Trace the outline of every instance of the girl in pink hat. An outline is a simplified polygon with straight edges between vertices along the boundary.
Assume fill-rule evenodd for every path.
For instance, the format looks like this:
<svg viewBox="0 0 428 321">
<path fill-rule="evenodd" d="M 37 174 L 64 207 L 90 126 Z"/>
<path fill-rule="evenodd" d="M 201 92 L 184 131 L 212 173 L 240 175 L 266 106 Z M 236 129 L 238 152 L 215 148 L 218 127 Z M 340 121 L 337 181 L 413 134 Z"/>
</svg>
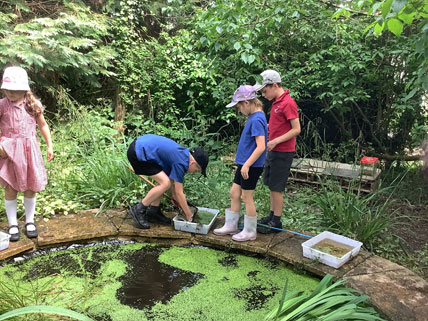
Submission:
<svg viewBox="0 0 428 321">
<path fill-rule="evenodd" d="M 9 224 L 10 241 L 18 241 L 20 237 L 17 219 L 17 192 L 24 192 L 24 204 L 26 220 L 25 233 L 29 238 L 36 238 L 38 234 L 34 219 L 36 200 L 36 192 L 43 191 L 47 182 L 47 175 L 35 129 L 38 127 L 47 145 L 47 161 L 51 161 L 54 157 L 50 129 L 44 118 L 41 104 L 34 96 L 30 90 L 27 73 L 23 68 L 14 66 L 6 68 L 3 75 L 1 88 L 6 98 L 0 99 L 0 183 L 5 189 L 5 207 Z"/>
</svg>

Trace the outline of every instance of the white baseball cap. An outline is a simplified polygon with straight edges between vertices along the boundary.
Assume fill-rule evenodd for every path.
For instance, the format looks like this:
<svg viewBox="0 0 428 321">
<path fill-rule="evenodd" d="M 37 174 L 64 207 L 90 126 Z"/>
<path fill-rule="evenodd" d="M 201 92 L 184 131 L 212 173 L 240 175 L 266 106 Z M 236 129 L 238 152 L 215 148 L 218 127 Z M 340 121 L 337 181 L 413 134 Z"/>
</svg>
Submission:
<svg viewBox="0 0 428 321">
<path fill-rule="evenodd" d="M 263 81 L 262 84 L 256 83 L 254 86 L 255 90 L 258 91 L 265 87 L 266 85 L 271 84 L 277 83 L 281 83 L 281 78 L 278 72 L 277 71 L 268 69 L 262 72 L 261 75 L 263 77 Z"/>
<path fill-rule="evenodd" d="M 1 89 L 12 90 L 16 90 L 29 91 L 30 89 L 29 85 L 27 72 L 23 68 L 15 66 L 11 66 L 13 67 L 7 67 L 5 70 L 3 75 Z"/>
</svg>

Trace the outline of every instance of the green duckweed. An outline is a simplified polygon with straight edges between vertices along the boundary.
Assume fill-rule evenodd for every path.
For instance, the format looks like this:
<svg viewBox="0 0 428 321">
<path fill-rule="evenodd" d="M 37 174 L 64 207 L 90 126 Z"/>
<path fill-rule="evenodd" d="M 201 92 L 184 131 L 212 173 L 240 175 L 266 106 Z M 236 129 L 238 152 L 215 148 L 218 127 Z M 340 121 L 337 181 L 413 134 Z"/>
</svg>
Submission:
<svg viewBox="0 0 428 321">
<path fill-rule="evenodd" d="M 200 247 L 181 247 L 159 248 L 155 245 L 141 244 L 136 243 L 123 245 L 107 245 L 77 248 L 72 250 L 54 252 L 47 255 L 34 257 L 25 261 L 8 265 L 0 269 L 0 283 L 9 284 L 13 281 L 18 283 L 29 291 L 34 291 L 34 284 L 55 284 L 54 288 L 40 289 L 38 304 L 52 305 L 71 309 L 85 314 L 96 320 L 130 321 L 141 320 L 229 320 L 242 319 L 250 321 L 262 320 L 266 314 L 278 304 L 286 279 L 289 279 L 289 290 L 311 291 L 317 286 L 318 280 L 298 273 L 280 264 L 273 263 L 267 260 Z M 182 289 L 165 303 L 159 301 L 148 307 L 138 309 L 121 303 L 118 294 L 123 285 L 119 280 L 133 272 L 133 267 L 127 264 L 127 256 L 143 254 L 145 246 L 159 249 L 158 261 L 175 269 L 188 271 L 200 276 L 194 285 Z"/>
</svg>

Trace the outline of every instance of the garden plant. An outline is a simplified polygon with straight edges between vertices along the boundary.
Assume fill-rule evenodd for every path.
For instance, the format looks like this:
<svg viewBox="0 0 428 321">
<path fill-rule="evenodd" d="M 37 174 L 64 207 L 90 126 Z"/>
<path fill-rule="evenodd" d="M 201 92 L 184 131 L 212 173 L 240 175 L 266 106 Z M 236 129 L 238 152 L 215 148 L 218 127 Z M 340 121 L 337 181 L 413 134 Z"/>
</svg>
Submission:
<svg viewBox="0 0 428 321">
<path fill-rule="evenodd" d="M 106 209 L 125 209 L 142 198 L 150 187 L 127 169 L 126 149 L 137 136 L 150 133 L 166 136 L 187 147 L 202 146 L 210 153 L 208 178 L 204 180 L 195 175 L 186 177 L 185 192 L 192 203 L 224 212 L 229 203 L 229 194 L 234 168 L 226 159 L 232 158 L 245 120 L 232 109 L 224 108 L 238 85 L 260 82 L 259 73 L 268 68 L 277 69 L 298 105 L 302 130 L 296 141 L 296 157 L 317 159 L 357 165 L 362 156 L 371 155 L 380 158 L 380 188 L 371 193 L 362 192 L 358 178 L 345 186 L 333 180 L 320 179 L 316 184 L 304 184 L 290 180 L 285 194 L 282 224 L 289 229 L 317 234 L 327 230 L 362 241 L 366 250 L 411 269 L 423 278 L 428 279 L 428 197 L 428 181 L 422 171 L 423 142 L 428 140 L 428 5 L 426 1 L 412 0 L 317 1 L 313 0 L 223 0 L 209 1 L 169 0 L 87 0 L 83 1 L 53 0 L 42 1 L 8 0 L 0 2 L 0 70 L 9 65 L 20 65 L 28 71 L 34 93 L 40 98 L 52 132 L 55 160 L 46 164 L 49 183 L 46 190 L 38 195 L 36 219 L 48 220 L 95 207 L 102 216 Z M 20 305 L 0 305 L 0 312 L 9 314 L 30 312 L 47 303 L 34 298 L 34 293 L 14 294 L 8 288 L 8 292 Z M 269 192 L 260 180 L 254 195 L 257 211 L 263 216 L 269 213 Z M 287 297 L 278 312 L 293 313 L 285 309 L 292 300 L 306 302 L 307 297 L 286 292 Z M 0 221 L 6 221 L 4 202 L 0 202 Z M 324 291 L 331 280 L 323 280 L 319 291 Z M 169 202 L 163 202 L 164 209 L 173 210 Z M 269 103 L 265 101 L 265 113 L 269 118 Z M 18 201 L 18 213 L 23 213 L 22 202 Z M 45 291 L 51 291 L 50 285 L 40 292 L 41 300 Z"/>
</svg>

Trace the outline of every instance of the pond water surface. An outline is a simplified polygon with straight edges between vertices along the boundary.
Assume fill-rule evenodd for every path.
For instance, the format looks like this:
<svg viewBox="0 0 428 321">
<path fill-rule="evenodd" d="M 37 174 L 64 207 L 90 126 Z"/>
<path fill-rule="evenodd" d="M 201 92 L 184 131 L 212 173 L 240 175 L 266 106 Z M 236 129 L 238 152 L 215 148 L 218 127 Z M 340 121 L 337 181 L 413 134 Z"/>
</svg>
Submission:
<svg viewBox="0 0 428 321">
<path fill-rule="evenodd" d="M 289 280 L 289 290 L 310 291 L 318 284 L 318 280 L 298 273 L 283 265 L 263 258 L 252 257 L 201 247 L 163 247 L 151 244 L 137 243 L 120 244 L 114 242 L 110 244 L 87 246 L 78 246 L 72 249 L 53 251 L 45 255 L 38 255 L 0 268 L 0 289 L 13 285 L 17 291 L 28 297 L 29 304 L 41 304 L 61 306 L 82 312 L 95 320 L 115 320 L 119 321 L 154 320 L 263 320 L 266 313 L 278 305 L 286 280 Z"/>
</svg>

